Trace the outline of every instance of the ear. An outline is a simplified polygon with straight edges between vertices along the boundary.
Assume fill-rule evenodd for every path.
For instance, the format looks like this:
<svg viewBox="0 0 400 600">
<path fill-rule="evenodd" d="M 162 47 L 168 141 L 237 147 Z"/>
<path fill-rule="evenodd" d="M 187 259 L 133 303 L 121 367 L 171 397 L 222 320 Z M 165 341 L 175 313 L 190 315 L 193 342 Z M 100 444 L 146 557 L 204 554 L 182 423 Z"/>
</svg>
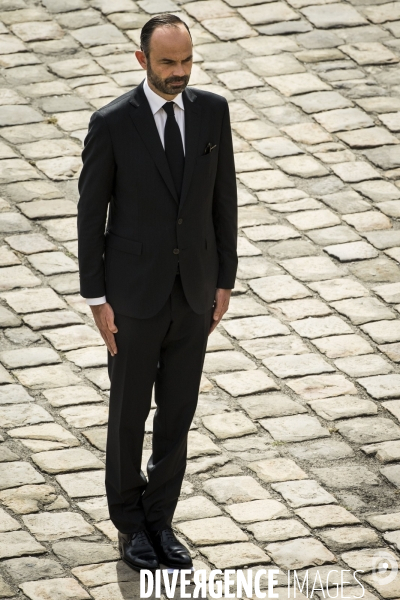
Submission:
<svg viewBox="0 0 400 600">
<path fill-rule="evenodd" d="M 143 69 L 147 70 L 147 61 L 145 53 L 141 50 L 136 50 L 135 53 L 136 58 Z"/>
</svg>

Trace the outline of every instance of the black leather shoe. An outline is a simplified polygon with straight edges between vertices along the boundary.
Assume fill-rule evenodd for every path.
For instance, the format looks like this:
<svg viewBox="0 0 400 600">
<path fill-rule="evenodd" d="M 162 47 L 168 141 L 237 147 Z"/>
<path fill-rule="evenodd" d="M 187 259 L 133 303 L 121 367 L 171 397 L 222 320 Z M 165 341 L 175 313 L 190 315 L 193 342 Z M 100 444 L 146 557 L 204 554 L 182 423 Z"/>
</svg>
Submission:
<svg viewBox="0 0 400 600">
<path fill-rule="evenodd" d="M 159 568 L 159 562 L 154 548 L 147 532 L 143 530 L 135 533 L 125 534 L 118 532 L 119 546 L 122 560 L 132 568 L 139 571 L 142 569 L 155 570 Z"/>
<path fill-rule="evenodd" d="M 193 563 L 188 550 L 176 537 L 171 528 L 166 528 L 155 532 L 150 531 L 149 534 L 160 563 L 170 568 L 186 569 L 191 568 Z"/>
</svg>

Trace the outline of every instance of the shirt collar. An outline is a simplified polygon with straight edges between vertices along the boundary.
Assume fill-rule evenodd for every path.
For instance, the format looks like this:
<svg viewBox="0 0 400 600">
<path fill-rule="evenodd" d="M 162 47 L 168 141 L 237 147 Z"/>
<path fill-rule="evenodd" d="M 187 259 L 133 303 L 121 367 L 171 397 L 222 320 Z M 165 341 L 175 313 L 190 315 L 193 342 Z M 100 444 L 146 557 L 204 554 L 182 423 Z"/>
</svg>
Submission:
<svg viewBox="0 0 400 600">
<path fill-rule="evenodd" d="M 157 94 L 149 87 L 148 82 L 146 77 L 143 86 L 143 90 L 149 103 L 153 116 L 157 112 L 162 108 L 166 101 L 166 100 Z M 183 102 L 182 93 L 179 93 L 173 100 L 180 109 L 184 110 L 184 106 Z"/>
</svg>

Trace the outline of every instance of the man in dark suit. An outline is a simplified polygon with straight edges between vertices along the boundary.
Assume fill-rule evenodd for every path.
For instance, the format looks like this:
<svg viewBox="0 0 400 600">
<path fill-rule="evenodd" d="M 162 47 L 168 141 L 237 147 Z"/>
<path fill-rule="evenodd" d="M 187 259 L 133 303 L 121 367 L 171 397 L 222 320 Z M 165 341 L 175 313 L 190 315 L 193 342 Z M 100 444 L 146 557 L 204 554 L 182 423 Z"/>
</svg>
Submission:
<svg viewBox="0 0 400 600">
<path fill-rule="evenodd" d="M 153 18 L 143 27 L 137 59 L 147 72 L 147 80 L 92 115 L 83 153 L 83 169 L 79 180 L 78 231 L 81 292 L 91 306 L 95 321 L 107 345 L 111 386 L 106 461 L 106 490 L 111 520 L 119 532 L 120 549 L 124 560 L 134 568 L 157 569 L 160 562 L 171 568 L 191 568 L 190 552 L 175 537 L 171 525 L 186 467 L 188 431 L 195 412 L 208 335 L 214 330 L 227 309 L 236 274 L 237 204 L 234 163 L 228 106 L 224 97 L 187 87 L 192 65 L 192 40 L 187 26 L 177 16 L 165 14 Z M 141 469 L 141 461 L 145 422 L 150 410 L 153 385 L 157 409 L 154 417 L 152 454 L 147 465 L 147 480 Z"/>
</svg>

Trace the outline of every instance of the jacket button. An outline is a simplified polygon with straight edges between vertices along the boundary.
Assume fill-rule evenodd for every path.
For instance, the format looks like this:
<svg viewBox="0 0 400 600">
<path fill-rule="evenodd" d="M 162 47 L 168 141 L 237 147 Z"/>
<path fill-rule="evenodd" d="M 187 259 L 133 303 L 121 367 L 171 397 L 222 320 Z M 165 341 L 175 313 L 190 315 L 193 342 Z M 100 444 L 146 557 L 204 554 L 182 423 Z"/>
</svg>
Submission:
<svg viewBox="0 0 400 600">
<path fill-rule="evenodd" d="M 179 249 L 175 248 L 173 251 L 173 253 L 177 255 L 177 253 L 178 255 L 180 251 L 179 250 Z"/>
<path fill-rule="evenodd" d="M 180 226 L 183 222 L 183 219 L 181 218 L 179 219 L 177 220 L 179 221 L 177 221 Z"/>
</svg>

